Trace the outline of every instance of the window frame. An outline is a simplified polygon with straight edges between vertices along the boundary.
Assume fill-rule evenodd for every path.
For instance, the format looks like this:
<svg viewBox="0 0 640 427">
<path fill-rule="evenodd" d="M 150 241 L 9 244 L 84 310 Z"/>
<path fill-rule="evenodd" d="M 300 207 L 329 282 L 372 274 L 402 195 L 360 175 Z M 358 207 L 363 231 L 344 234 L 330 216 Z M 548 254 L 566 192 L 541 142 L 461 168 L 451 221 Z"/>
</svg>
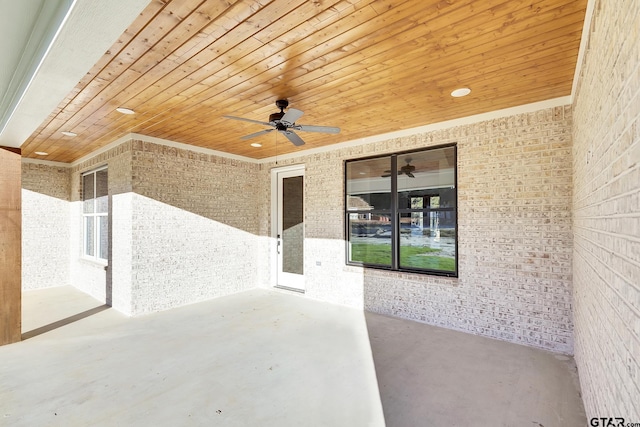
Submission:
<svg viewBox="0 0 640 427">
<path fill-rule="evenodd" d="M 82 258 L 103 265 L 108 265 L 109 251 L 108 245 L 109 213 L 108 205 L 106 212 L 97 212 L 98 198 L 96 197 L 97 185 L 97 173 L 107 169 L 107 189 L 108 187 L 108 166 L 106 165 L 82 173 L 80 177 L 82 194 L 81 199 L 82 204 L 81 209 L 82 222 L 81 226 L 82 234 Z M 93 204 L 93 212 L 87 213 L 84 210 L 84 205 L 87 200 L 85 198 L 85 191 L 84 182 L 85 176 L 93 175 L 93 187 L 94 193 L 91 199 Z M 100 220 L 97 218 L 106 218 L 107 224 L 107 258 L 100 257 Z M 94 255 L 89 255 L 87 251 L 87 218 L 94 218 L 94 229 L 93 231 L 94 243 L 93 247 Z M 107 190 L 107 205 L 108 203 L 108 188 Z"/>
<path fill-rule="evenodd" d="M 459 277 L 458 218 L 459 203 L 458 192 L 458 168 L 457 143 L 444 144 L 408 150 L 350 159 L 345 160 L 343 166 L 343 181 L 344 185 L 343 196 L 345 259 L 346 265 L 355 266 L 398 272 L 414 273 L 455 278 Z M 398 157 L 409 154 L 426 152 L 446 148 L 453 148 L 454 160 L 454 174 L 455 206 L 453 210 L 455 223 L 455 236 L 454 240 L 455 250 L 454 262 L 455 266 L 455 271 L 435 270 L 423 268 L 401 267 L 400 262 L 400 231 L 401 215 L 413 212 L 441 211 L 451 211 L 451 209 L 433 208 L 399 208 L 398 174 L 391 174 L 390 194 L 391 204 L 389 210 L 378 209 L 364 210 L 349 210 L 347 182 L 348 182 L 348 171 L 347 167 L 350 162 L 355 162 L 390 157 L 390 171 L 398 170 Z M 389 215 L 391 221 L 391 266 L 354 261 L 349 260 L 350 244 L 350 214 L 364 214 L 364 213 Z"/>
</svg>

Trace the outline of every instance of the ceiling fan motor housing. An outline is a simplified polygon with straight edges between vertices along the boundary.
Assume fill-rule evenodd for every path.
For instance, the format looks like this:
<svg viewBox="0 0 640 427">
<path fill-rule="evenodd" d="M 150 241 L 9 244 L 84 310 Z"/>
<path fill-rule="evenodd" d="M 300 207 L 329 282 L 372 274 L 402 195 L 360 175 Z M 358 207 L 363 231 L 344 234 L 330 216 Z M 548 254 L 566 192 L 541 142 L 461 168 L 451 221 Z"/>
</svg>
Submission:
<svg viewBox="0 0 640 427">
<path fill-rule="evenodd" d="M 270 114 L 269 118 L 269 122 L 278 122 L 283 117 L 285 113 L 283 112 L 280 112 L 276 113 Z"/>
<path fill-rule="evenodd" d="M 277 109 L 278 107 L 281 111 L 277 113 L 274 113 L 269 116 L 269 122 L 279 122 L 284 115 L 284 109 L 288 107 L 289 103 L 288 100 L 284 99 L 280 99 L 275 102 Z"/>
<path fill-rule="evenodd" d="M 285 108 L 287 108 L 289 104 L 288 100 L 284 99 L 280 99 L 275 102 L 276 106 L 282 110 Z"/>
</svg>

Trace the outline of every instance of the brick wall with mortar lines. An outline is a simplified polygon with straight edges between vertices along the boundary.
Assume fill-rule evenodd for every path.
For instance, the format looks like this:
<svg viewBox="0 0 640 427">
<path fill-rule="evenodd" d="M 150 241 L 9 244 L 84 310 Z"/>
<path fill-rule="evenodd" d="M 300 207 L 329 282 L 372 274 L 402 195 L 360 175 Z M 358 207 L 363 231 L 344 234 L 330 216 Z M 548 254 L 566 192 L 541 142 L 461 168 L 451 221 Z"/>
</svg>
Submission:
<svg viewBox="0 0 640 427">
<path fill-rule="evenodd" d="M 270 232 L 270 205 L 269 172 L 273 167 L 305 163 L 305 283 L 308 297 L 364 308 L 368 310 L 569 354 L 573 351 L 572 329 L 571 198 L 571 106 L 564 106 L 364 145 L 289 159 L 275 163 L 263 164 L 261 234 L 267 236 Z M 459 275 L 457 279 L 365 269 L 345 265 L 343 160 L 443 144 L 458 143 L 459 253 Z"/>
<path fill-rule="evenodd" d="M 259 165 L 147 142 L 133 141 L 132 152 L 132 188 L 134 193 L 132 203 L 132 315 L 161 310 L 254 288 L 257 284 L 257 260 L 261 238 L 257 236 L 259 212 L 256 194 L 259 176 Z"/>
<path fill-rule="evenodd" d="M 640 2 L 633 0 L 621 0 L 616 2 L 596 1 L 590 37 L 574 101 L 573 160 L 574 188 L 574 278 L 575 354 L 587 417 L 624 417 L 627 422 L 640 422 Z"/>
<path fill-rule="evenodd" d="M 70 275 L 69 255 L 70 251 L 70 208 L 69 204 L 70 188 L 70 177 L 69 168 L 24 162 L 22 166 L 22 280 L 22 289 L 27 290 L 70 285 Z"/>
<path fill-rule="evenodd" d="M 130 245 L 130 234 L 126 234 L 126 227 L 122 228 L 121 223 L 130 223 L 131 209 L 127 204 L 113 206 L 119 203 L 115 197 L 131 192 L 131 141 L 127 141 L 103 153 L 97 155 L 71 168 L 71 256 L 71 284 L 85 292 L 125 313 L 130 314 L 131 299 L 129 290 L 130 286 L 131 256 L 127 249 Z M 108 171 L 109 217 L 110 232 L 108 269 L 105 271 L 104 265 L 82 258 L 83 243 L 82 218 L 82 174 L 106 165 Z"/>
</svg>

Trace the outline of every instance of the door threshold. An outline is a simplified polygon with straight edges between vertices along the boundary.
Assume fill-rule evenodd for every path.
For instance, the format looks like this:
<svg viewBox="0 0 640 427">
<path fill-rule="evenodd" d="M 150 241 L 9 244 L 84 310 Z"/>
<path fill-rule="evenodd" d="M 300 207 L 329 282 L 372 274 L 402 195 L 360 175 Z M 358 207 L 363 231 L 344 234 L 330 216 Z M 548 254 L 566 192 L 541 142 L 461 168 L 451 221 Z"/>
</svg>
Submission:
<svg viewBox="0 0 640 427">
<path fill-rule="evenodd" d="M 277 285 L 273 287 L 275 288 L 290 291 L 303 294 L 305 293 L 305 289 L 301 289 L 290 287 L 279 285 Z"/>
</svg>

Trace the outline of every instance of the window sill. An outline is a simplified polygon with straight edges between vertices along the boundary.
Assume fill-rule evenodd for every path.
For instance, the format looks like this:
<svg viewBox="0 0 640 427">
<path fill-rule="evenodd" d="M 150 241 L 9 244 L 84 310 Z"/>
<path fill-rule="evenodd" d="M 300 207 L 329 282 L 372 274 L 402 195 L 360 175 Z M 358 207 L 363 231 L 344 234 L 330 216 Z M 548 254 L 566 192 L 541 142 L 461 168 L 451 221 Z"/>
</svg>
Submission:
<svg viewBox="0 0 640 427">
<path fill-rule="evenodd" d="M 81 262 L 92 265 L 97 267 L 101 267 L 105 268 L 109 266 L 108 261 L 104 261 L 99 259 L 94 258 L 82 257 L 82 255 L 79 259 Z"/>
<path fill-rule="evenodd" d="M 389 267 L 377 265 L 356 263 L 347 262 L 346 265 L 348 267 L 358 267 L 364 269 L 369 269 L 378 271 L 382 272 L 402 274 L 413 274 L 423 276 L 431 276 L 449 278 L 454 279 L 458 279 L 458 274 L 454 272 L 437 271 L 429 270 L 408 269 L 406 268 L 393 269 Z"/>
</svg>

